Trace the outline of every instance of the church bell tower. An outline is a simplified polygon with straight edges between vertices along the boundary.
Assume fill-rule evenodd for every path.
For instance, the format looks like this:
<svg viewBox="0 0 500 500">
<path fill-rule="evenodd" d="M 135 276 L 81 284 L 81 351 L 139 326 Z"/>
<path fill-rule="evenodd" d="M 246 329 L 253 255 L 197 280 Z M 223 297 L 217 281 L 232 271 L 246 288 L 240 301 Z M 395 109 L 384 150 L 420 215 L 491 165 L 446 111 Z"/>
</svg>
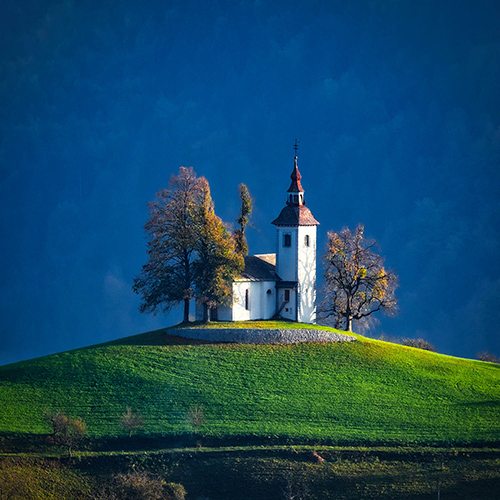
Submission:
<svg viewBox="0 0 500 500">
<path fill-rule="evenodd" d="M 319 223 L 305 205 L 304 189 L 301 184 L 301 176 L 297 164 L 297 143 L 295 149 L 294 167 L 291 176 L 291 183 L 287 192 L 286 205 L 282 210 L 279 216 L 272 222 L 277 228 L 276 274 L 282 279 L 277 282 L 276 307 L 277 313 L 284 318 L 306 323 L 316 323 L 316 243 L 317 227 Z"/>
</svg>

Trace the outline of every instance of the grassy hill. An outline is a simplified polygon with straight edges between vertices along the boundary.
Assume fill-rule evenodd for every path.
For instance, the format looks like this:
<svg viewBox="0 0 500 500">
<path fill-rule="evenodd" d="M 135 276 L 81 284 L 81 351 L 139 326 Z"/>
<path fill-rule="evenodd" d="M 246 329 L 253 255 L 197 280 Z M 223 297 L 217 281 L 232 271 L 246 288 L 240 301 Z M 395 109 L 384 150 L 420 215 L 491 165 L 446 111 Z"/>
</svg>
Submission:
<svg viewBox="0 0 500 500">
<path fill-rule="evenodd" d="M 204 406 L 207 421 L 202 431 L 206 436 L 272 438 L 329 443 L 448 444 L 491 443 L 500 441 L 500 365 L 456 358 L 357 336 L 358 341 L 348 343 L 276 345 L 217 344 L 189 340 L 169 335 L 167 329 L 126 338 L 117 341 L 12 364 L 0 367 L 0 434 L 45 434 L 51 431 L 44 418 L 44 409 L 61 410 L 84 419 L 90 436 L 98 438 L 123 434 L 118 422 L 128 405 L 145 419 L 144 433 L 170 435 L 190 433 L 191 429 L 185 417 L 191 405 L 200 404 Z M 253 322 L 252 328 L 280 328 L 284 324 L 273 322 Z M 294 327 L 311 327 L 294 323 Z"/>
</svg>

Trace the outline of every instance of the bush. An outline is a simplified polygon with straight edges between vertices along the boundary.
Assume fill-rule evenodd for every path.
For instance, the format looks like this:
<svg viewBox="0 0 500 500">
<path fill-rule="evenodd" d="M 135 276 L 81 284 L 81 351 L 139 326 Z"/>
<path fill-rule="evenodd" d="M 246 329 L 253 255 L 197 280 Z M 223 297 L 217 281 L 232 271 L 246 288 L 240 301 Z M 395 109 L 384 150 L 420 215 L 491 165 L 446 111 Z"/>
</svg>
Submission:
<svg viewBox="0 0 500 500">
<path fill-rule="evenodd" d="M 185 499 L 186 491 L 182 484 L 174 483 L 167 483 L 165 486 L 165 490 L 168 496 L 169 494 L 170 496 L 166 498 L 168 498 L 172 500 L 183 500 Z"/>
<path fill-rule="evenodd" d="M 478 359 L 482 361 L 494 363 L 500 363 L 500 358 L 498 358 L 494 355 L 488 352 L 489 351 L 485 351 L 476 354 L 477 359 Z"/>
<path fill-rule="evenodd" d="M 434 352 L 436 351 L 435 347 L 431 343 L 427 341 L 422 338 L 414 339 L 409 338 L 405 338 L 401 340 L 402 345 L 430 351 Z"/>
<path fill-rule="evenodd" d="M 116 497 L 122 500 L 184 500 L 186 492 L 184 488 L 181 484 L 173 483 L 167 483 L 160 477 L 152 475 L 145 471 L 135 471 L 124 474 L 117 474 L 114 479 L 110 498 Z"/>
</svg>

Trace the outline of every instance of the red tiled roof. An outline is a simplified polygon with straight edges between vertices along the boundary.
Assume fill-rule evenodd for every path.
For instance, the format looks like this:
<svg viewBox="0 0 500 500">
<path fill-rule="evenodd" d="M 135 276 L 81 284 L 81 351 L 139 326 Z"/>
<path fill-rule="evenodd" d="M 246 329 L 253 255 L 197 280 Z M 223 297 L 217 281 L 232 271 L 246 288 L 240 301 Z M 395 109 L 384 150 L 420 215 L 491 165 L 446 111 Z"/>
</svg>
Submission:
<svg viewBox="0 0 500 500">
<path fill-rule="evenodd" d="M 312 226 L 321 224 L 314 218 L 311 212 L 306 206 L 302 205 L 294 205 L 290 206 L 285 206 L 278 217 L 271 223 L 277 226 Z"/>
</svg>

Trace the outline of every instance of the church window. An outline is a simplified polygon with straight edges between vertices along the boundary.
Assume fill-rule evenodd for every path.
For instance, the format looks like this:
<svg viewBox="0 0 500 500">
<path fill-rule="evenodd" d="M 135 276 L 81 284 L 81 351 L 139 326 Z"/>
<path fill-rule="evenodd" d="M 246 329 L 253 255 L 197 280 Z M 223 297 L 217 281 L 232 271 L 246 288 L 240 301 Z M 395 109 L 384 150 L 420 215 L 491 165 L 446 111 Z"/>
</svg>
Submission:
<svg viewBox="0 0 500 500">
<path fill-rule="evenodd" d="M 246 289 L 245 292 L 245 309 L 248 310 L 249 310 L 249 289 Z"/>
<path fill-rule="evenodd" d="M 283 239 L 283 246 L 286 247 L 291 247 L 291 234 L 289 233 L 285 233 Z"/>
<path fill-rule="evenodd" d="M 309 247 L 310 245 L 310 237 L 309 235 L 305 235 L 304 242 L 305 246 Z"/>
<path fill-rule="evenodd" d="M 293 194 L 294 201 L 293 199 L 294 203 L 298 203 L 298 195 L 296 194 L 294 196 Z"/>
<path fill-rule="evenodd" d="M 285 302 L 289 302 L 290 300 L 290 291 L 289 289 L 285 289 L 284 292 L 284 300 Z"/>
</svg>

